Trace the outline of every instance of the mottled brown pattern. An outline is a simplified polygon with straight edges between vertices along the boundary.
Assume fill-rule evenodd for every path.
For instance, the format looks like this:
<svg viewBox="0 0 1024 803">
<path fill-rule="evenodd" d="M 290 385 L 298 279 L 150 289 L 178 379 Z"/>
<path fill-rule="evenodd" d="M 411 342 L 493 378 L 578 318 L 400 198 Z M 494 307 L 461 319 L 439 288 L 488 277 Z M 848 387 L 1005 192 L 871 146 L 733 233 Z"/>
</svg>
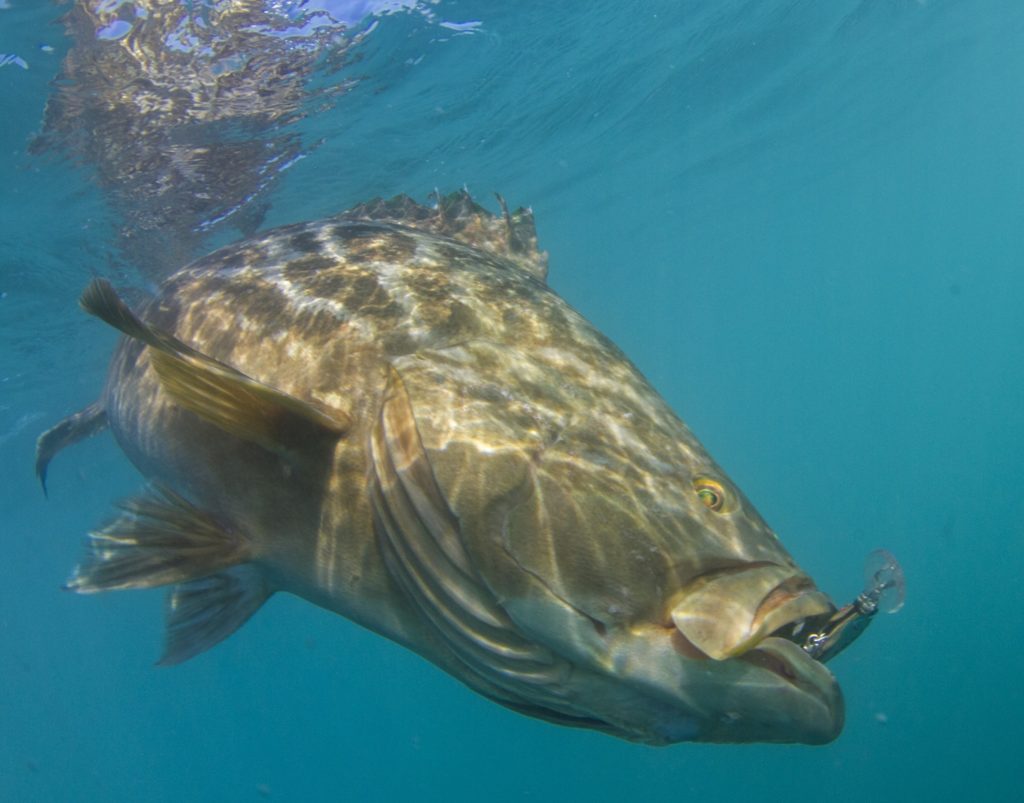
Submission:
<svg viewBox="0 0 1024 803">
<path fill-rule="evenodd" d="M 354 264 L 388 261 L 400 263 L 411 258 L 416 249 L 416 239 L 395 226 L 385 230 L 376 225 L 351 223 L 335 230 L 334 234 L 338 241 L 343 244 L 346 250 L 346 260 Z M 386 230 L 388 236 L 381 236 Z"/>
<path fill-rule="evenodd" d="M 290 226 L 212 254 L 171 278 L 143 316 L 209 357 L 278 392 L 347 422 L 344 435 L 315 449 L 263 450 L 215 428 L 171 401 L 150 368 L 147 350 L 129 342 L 116 354 L 103 404 L 120 443 L 147 476 L 176 488 L 251 540 L 253 560 L 272 587 L 293 591 L 407 645 L 481 692 L 517 710 L 642 741 L 828 741 L 842 725 L 841 700 L 833 678 L 795 645 L 768 638 L 766 666 L 782 666 L 798 683 L 730 657 L 769 634 L 752 631 L 752 615 L 778 578 L 806 580 L 773 533 L 680 420 L 615 346 L 545 285 L 546 256 L 537 251 L 528 211 L 490 216 L 461 192 L 429 209 L 404 198 L 371 202 L 327 221 Z M 741 599 L 721 599 L 726 615 L 697 634 L 720 650 L 716 661 L 681 654 L 673 635 L 701 612 L 686 606 L 695 595 L 706 608 L 708 577 L 758 567 Z M 778 609 L 795 617 L 830 610 L 820 593 L 801 593 Z M 708 510 L 693 483 L 710 476 L 730 499 L 725 513 Z"/>
<path fill-rule="evenodd" d="M 318 253 L 314 253 L 307 256 L 294 259 L 286 263 L 283 268 L 284 276 L 290 280 L 304 284 L 308 284 L 315 280 L 318 274 L 327 274 L 329 278 L 345 280 L 345 276 L 329 269 L 335 267 L 335 261 L 329 257 Z M 316 243 L 315 236 L 308 232 L 304 236 L 308 236 Z M 326 293 L 324 297 L 329 297 L 337 293 Z M 344 285 L 343 283 L 337 287 L 339 291 Z M 296 238 L 291 238 L 292 245 Z M 319 250 L 319 244 L 315 247 Z"/>
<path fill-rule="evenodd" d="M 297 251 L 304 253 L 317 254 L 321 249 L 321 245 L 315 232 L 304 230 L 290 238 L 289 245 Z"/>
</svg>

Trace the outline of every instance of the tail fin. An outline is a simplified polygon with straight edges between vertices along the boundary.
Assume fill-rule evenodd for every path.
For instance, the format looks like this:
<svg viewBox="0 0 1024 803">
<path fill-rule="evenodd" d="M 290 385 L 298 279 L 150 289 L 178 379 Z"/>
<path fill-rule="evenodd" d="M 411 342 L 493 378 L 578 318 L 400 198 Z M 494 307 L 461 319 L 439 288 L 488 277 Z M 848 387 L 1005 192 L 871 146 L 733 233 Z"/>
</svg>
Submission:
<svg viewBox="0 0 1024 803">
<path fill-rule="evenodd" d="M 103 431 L 107 426 L 107 416 L 100 402 L 95 402 L 82 410 L 66 418 L 42 434 L 37 440 L 35 470 L 43 489 L 44 495 L 47 495 L 46 477 L 49 464 L 58 451 Z"/>
</svg>

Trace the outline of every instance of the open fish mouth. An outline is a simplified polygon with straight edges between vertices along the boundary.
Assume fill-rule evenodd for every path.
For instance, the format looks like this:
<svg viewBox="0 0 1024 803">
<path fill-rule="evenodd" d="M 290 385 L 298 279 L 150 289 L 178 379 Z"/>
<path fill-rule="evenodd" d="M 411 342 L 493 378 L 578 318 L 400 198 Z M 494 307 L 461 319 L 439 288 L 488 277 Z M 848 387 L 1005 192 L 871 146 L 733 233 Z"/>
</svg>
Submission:
<svg viewBox="0 0 1024 803">
<path fill-rule="evenodd" d="M 782 624 L 769 637 L 786 639 L 800 646 L 811 657 L 823 664 L 840 653 L 861 635 L 879 610 L 894 614 L 902 607 L 905 594 L 905 584 L 902 568 L 892 554 L 882 548 L 869 553 L 865 565 L 865 586 L 861 593 L 850 603 L 837 610 L 806 617 Z M 783 611 L 791 600 L 788 592 L 779 593 L 781 586 L 762 602 L 762 609 L 778 600 Z"/>
<path fill-rule="evenodd" d="M 680 635 L 707 658 L 744 667 L 737 683 L 761 699 L 751 702 L 747 716 L 775 722 L 771 733 L 758 734 L 758 738 L 820 744 L 833 740 L 843 728 L 844 710 L 841 692 L 833 674 L 802 647 L 808 634 L 816 632 L 837 611 L 831 601 L 797 568 L 765 563 L 733 567 L 704 574 L 686 587 L 672 608 L 671 617 Z M 737 712 L 737 720 L 712 739 L 732 740 L 729 731 L 755 726 L 741 723 Z"/>
<path fill-rule="evenodd" d="M 762 638 L 744 652 L 732 657 L 770 672 L 795 685 L 810 690 L 806 675 L 810 675 L 828 684 L 835 682 L 832 674 L 817 657 L 806 650 L 807 635 L 816 632 L 828 622 L 835 608 L 817 615 L 794 619 L 783 624 L 770 634 Z"/>
<path fill-rule="evenodd" d="M 814 625 L 835 613 L 835 608 L 827 596 L 817 590 L 807 576 L 790 567 L 764 563 L 724 569 L 701 575 L 685 589 L 671 610 L 672 621 L 683 636 L 700 651 L 714 660 L 723 660 L 744 654 L 769 638 L 780 638 L 796 642 L 809 624 Z"/>
<path fill-rule="evenodd" d="M 823 629 L 835 613 L 835 608 L 830 606 L 830 609 L 815 615 L 793 619 L 781 625 L 774 631 L 763 639 L 757 646 L 771 640 L 784 640 L 796 645 L 806 652 L 807 637 Z M 808 653 L 813 658 L 817 657 Z"/>
</svg>

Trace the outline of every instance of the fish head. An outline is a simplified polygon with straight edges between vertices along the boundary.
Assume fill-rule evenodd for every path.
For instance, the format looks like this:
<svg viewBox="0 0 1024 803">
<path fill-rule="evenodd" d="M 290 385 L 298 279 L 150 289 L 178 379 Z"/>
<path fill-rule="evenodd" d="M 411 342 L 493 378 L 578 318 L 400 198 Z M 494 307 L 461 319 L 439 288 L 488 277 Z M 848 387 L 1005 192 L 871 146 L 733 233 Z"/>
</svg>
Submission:
<svg viewBox="0 0 1024 803">
<path fill-rule="evenodd" d="M 636 403 L 622 395 L 646 390 L 633 373 L 605 370 L 609 380 L 582 403 L 556 364 L 547 371 L 538 359 L 518 362 L 494 392 L 486 392 L 477 370 L 483 364 L 492 376 L 510 358 L 489 343 L 462 344 L 441 354 L 398 361 L 374 439 L 377 520 L 392 572 L 463 663 L 445 666 L 470 685 L 513 708 L 554 721 L 600 729 L 623 738 L 657 744 L 681 741 L 826 743 L 837 736 L 843 725 L 842 696 L 833 675 L 798 644 L 799 629 L 831 616 L 836 608 L 794 561 L 770 527 L 689 432 L 653 395 Z"/>
<path fill-rule="evenodd" d="M 681 741 L 828 743 L 840 733 L 844 720 L 842 694 L 832 673 L 798 646 L 804 636 L 836 610 L 831 601 L 795 563 L 752 505 L 716 466 L 703 459 L 700 466 L 676 483 L 680 493 L 666 509 L 640 493 L 612 492 L 613 476 L 568 483 L 577 491 L 561 505 L 548 506 L 543 518 L 561 535 L 555 559 L 512 546 L 519 568 L 530 576 L 529 588 L 510 595 L 504 605 L 515 622 L 533 638 L 559 652 L 574 666 L 566 696 L 610 733 L 651 744 Z M 585 533 L 590 549 L 564 543 L 567 533 Z M 515 529 L 514 516 L 505 526 Z"/>
</svg>

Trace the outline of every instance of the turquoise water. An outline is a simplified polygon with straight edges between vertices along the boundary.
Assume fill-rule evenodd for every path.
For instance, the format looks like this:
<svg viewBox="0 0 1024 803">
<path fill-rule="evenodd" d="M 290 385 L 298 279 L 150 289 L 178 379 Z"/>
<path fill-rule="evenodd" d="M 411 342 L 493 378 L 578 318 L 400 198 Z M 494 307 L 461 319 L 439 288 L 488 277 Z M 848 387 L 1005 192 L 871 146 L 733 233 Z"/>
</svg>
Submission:
<svg viewBox="0 0 1024 803">
<path fill-rule="evenodd" d="M 310 62 L 299 104 L 283 119 L 203 132 L 205 146 L 221 138 L 267 142 L 262 178 L 236 189 L 211 181 L 216 203 L 188 205 L 186 192 L 147 229 L 158 205 L 132 194 L 131 177 L 153 166 L 113 171 L 109 130 L 84 119 L 33 148 L 53 93 L 91 97 L 60 65 L 97 42 L 69 39 L 55 21 L 68 6 L 10 0 L 0 7 L 0 170 L 0 468 L 4 551 L 0 580 L 0 799 L 16 801 L 347 800 L 907 800 L 1018 800 L 1024 506 L 1018 485 L 1024 473 L 1024 136 L 1024 4 L 895 0 L 870 2 L 392 3 L 392 13 L 364 20 L 373 3 L 320 4 L 351 24 L 338 38 L 301 41 Z M 679 745 L 659 750 L 528 720 L 477 697 L 421 659 L 300 600 L 278 595 L 229 641 L 178 668 L 158 668 L 163 596 L 156 592 L 78 597 L 59 588 L 80 555 L 82 534 L 141 482 L 107 435 L 58 457 L 45 501 L 32 472 L 34 439 L 42 429 L 96 398 L 115 337 L 76 309 L 77 295 L 92 274 L 146 287 L 179 260 L 254 228 L 327 215 L 372 196 L 466 186 L 486 200 L 493 189 L 534 209 L 553 287 L 624 348 L 754 502 L 804 568 L 839 602 L 856 595 L 866 552 L 883 545 L 900 557 L 908 579 L 908 603 L 830 665 L 845 689 L 847 728 L 829 747 Z"/>
</svg>

